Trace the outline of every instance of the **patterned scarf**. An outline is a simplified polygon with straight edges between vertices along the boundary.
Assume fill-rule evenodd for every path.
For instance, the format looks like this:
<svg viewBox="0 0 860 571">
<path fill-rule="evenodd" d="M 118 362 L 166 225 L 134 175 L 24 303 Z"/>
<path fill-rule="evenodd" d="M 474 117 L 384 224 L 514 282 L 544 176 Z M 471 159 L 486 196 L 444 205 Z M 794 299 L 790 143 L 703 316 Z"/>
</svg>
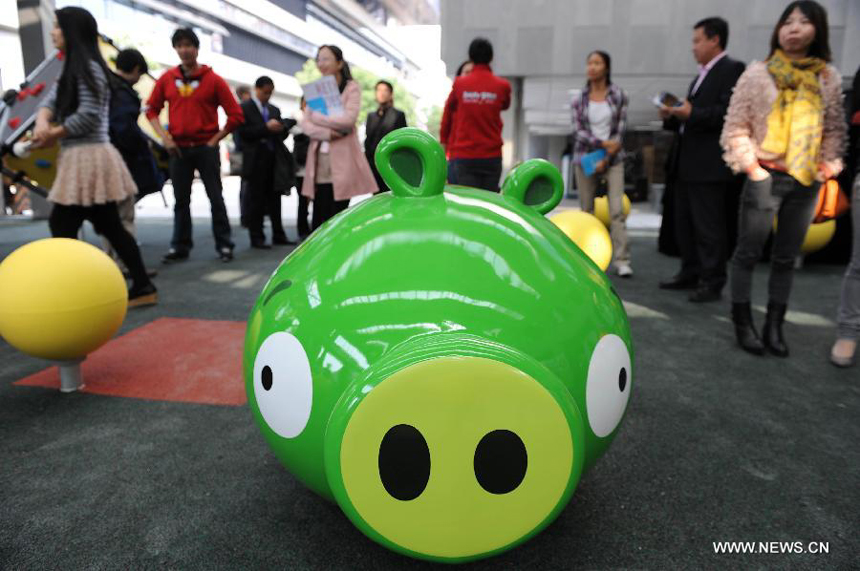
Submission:
<svg viewBox="0 0 860 571">
<path fill-rule="evenodd" d="M 764 151 L 785 156 L 788 173 L 806 187 L 814 182 L 817 171 L 817 161 L 823 132 L 821 91 L 817 75 L 826 67 L 826 62 L 820 58 L 809 57 L 798 60 L 790 60 L 782 50 L 777 50 L 767 62 L 767 68 L 777 87 L 778 94 L 767 120 L 767 133 L 761 147 Z"/>
</svg>

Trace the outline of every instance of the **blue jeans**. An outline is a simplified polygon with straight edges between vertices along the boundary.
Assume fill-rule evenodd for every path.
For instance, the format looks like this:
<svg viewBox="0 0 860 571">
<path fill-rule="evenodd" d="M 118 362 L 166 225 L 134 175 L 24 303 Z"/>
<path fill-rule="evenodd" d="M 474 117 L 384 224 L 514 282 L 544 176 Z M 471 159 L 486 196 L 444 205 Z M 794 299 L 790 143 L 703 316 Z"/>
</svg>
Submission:
<svg viewBox="0 0 860 571">
<path fill-rule="evenodd" d="M 853 228 L 853 235 L 852 256 L 843 280 L 841 295 L 841 300 L 837 316 L 838 326 L 838 338 L 860 340 L 860 172 L 855 177 L 853 187 L 853 197 L 851 209 Z"/>
</svg>

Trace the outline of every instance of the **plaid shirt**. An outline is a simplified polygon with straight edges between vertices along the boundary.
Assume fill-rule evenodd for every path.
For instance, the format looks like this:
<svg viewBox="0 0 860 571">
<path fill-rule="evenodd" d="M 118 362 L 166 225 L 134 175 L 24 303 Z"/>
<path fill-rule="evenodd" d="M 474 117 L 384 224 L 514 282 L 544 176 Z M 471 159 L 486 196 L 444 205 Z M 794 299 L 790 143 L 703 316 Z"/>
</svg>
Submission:
<svg viewBox="0 0 860 571">
<path fill-rule="evenodd" d="M 579 165 L 582 156 L 602 148 L 601 141 L 592 133 L 588 117 L 589 93 L 590 89 L 588 85 L 582 91 L 579 97 L 574 98 L 571 104 L 573 123 L 573 163 Z M 615 84 L 610 84 L 606 97 L 607 102 L 612 113 L 611 122 L 610 139 L 622 140 L 626 130 L 628 98 L 625 92 Z M 611 158 L 610 165 L 618 164 L 623 158 L 623 150 Z"/>
</svg>

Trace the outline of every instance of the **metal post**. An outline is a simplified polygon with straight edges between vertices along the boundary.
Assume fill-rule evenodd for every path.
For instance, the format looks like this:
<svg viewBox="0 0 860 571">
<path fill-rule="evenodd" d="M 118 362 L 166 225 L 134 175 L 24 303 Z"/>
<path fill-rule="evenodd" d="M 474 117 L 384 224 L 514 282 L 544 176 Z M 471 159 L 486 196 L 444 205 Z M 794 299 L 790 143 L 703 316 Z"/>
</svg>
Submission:
<svg viewBox="0 0 860 571">
<path fill-rule="evenodd" d="M 65 361 L 57 362 L 60 374 L 60 391 L 64 393 L 74 392 L 84 387 L 81 364 L 85 359 L 85 357 L 77 360 Z"/>
</svg>

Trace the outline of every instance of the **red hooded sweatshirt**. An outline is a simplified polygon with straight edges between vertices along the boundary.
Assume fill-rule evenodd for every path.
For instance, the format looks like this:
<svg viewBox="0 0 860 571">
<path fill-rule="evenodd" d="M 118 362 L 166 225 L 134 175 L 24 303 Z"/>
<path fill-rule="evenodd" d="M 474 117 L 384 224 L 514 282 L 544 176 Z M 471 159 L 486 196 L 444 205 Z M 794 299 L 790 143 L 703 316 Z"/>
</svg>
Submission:
<svg viewBox="0 0 860 571">
<path fill-rule="evenodd" d="M 169 69 L 157 81 L 148 101 L 147 118 L 157 118 L 165 103 L 168 102 L 169 126 L 168 131 L 180 148 L 203 145 L 219 132 L 218 115 L 217 110 L 220 104 L 227 116 L 226 130 L 232 131 L 244 122 L 244 116 L 241 108 L 234 98 L 227 83 L 208 66 L 202 65 L 191 75 L 184 78 L 179 66 Z"/>
<path fill-rule="evenodd" d="M 475 159 L 500 157 L 502 153 L 502 126 L 501 111 L 508 109 L 511 101 L 511 88 L 508 81 L 493 74 L 488 64 L 479 64 L 474 66 L 471 73 L 456 78 L 446 104 L 440 129 L 440 139 L 451 159 Z"/>
</svg>

